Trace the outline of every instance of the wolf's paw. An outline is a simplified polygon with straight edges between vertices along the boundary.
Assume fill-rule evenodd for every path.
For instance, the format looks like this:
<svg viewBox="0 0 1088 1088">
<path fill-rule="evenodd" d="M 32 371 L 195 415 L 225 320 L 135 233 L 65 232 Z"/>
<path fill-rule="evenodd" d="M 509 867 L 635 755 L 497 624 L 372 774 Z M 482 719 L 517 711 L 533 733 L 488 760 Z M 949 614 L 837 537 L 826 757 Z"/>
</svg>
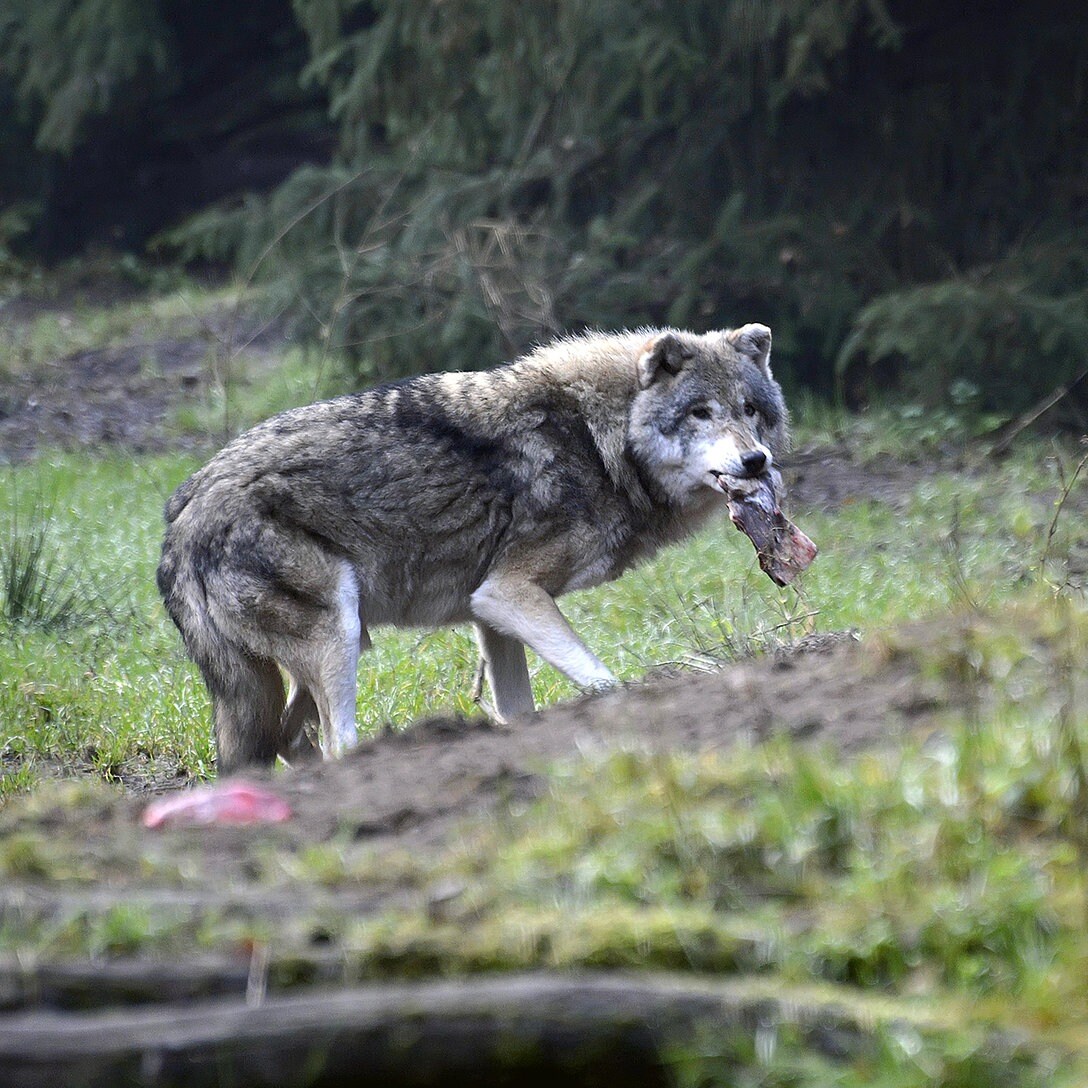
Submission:
<svg viewBox="0 0 1088 1088">
<path fill-rule="evenodd" d="M 625 686 L 623 682 L 613 677 L 611 678 L 604 678 L 597 680 L 586 686 L 582 689 L 585 694 L 590 695 L 602 695 L 621 690 Z"/>
</svg>

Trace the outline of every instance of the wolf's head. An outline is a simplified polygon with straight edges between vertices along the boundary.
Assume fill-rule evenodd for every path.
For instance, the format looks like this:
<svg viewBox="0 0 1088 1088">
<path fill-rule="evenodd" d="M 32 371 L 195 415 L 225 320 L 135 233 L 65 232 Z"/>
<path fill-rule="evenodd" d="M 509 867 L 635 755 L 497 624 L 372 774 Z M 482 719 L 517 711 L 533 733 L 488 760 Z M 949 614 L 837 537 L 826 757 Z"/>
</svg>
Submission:
<svg viewBox="0 0 1088 1088">
<path fill-rule="evenodd" d="M 685 504 L 706 495 L 708 490 L 728 494 L 730 481 L 757 478 L 771 469 L 775 458 L 788 447 L 788 417 L 781 391 L 770 370 L 771 331 L 764 325 L 749 324 L 735 330 L 710 332 L 702 335 L 665 329 L 647 339 L 637 361 L 638 389 L 631 406 L 628 437 L 630 451 L 674 503 Z"/>
</svg>

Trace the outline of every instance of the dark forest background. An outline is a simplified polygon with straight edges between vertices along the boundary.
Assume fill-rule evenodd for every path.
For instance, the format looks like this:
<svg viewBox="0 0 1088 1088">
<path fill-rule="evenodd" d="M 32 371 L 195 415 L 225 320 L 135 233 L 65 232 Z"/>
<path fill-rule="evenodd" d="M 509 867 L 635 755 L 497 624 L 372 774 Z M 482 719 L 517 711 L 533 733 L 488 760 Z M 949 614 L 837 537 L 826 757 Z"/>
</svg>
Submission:
<svg viewBox="0 0 1088 1088">
<path fill-rule="evenodd" d="M 424 369 L 492 365 L 542 338 L 583 328 L 665 323 L 703 328 L 761 320 L 775 328 L 777 368 L 789 383 L 859 399 L 890 387 L 923 401 L 1013 412 L 1088 366 L 1088 18 L 1079 4 L 881 0 L 84 0 L 5 0 L 0 8 L 0 259 L 55 262 L 103 245 L 168 261 L 230 267 L 286 309 L 300 335 L 342 353 L 363 381 Z"/>
</svg>

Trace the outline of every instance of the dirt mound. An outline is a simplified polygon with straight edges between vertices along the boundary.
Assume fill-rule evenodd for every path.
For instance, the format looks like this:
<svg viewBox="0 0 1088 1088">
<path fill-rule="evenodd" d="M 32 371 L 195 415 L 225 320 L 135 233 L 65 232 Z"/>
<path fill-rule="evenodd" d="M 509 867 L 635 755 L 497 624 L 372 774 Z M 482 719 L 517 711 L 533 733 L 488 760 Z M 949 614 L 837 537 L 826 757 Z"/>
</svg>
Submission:
<svg viewBox="0 0 1088 1088">
<path fill-rule="evenodd" d="M 365 742 L 340 761 L 303 767 L 275 776 L 275 786 L 297 812 L 292 834 L 316 842 L 345 831 L 379 845 L 392 840 L 417 846 L 438 844 L 467 819 L 512 800 L 532 798 L 542 785 L 537 773 L 546 765 L 598 748 L 629 748 L 665 752 L 722 750 L 739 741 L 756 743 L 781 734 L 848 753 L 893 741 L 902 729 L 927 722 L 940 701 L 913 667 L 905 662 L 878 663 L 850 633 L 812 637 L 770 656 L 746 661 L 709 674 L 688 673 L 558 705 L 502 727 L 483 719 L 431 718 Z"/>
<path fill-rule="evenodd" d="M 890 657 L 870 650 L 849 633 L 811 637 L 798 644 L 709 673 L 687 673 L 557 705 L 502 727 L 481 718 L 434 717 L 366 741 L 342 759 L 246 777 L 267 782 L 294 812 L 288 822 L 259 828 L 223 826 L 145 830 L 140 822 L 149 794 L 93 794 L 68 798 L 47 793 L 11 808 L 7 828 L 28 835 L 35 845 L 20 847 L 32 861 L 19 863 L 31 881 L 8 880 L 0 894 L 0 917 L 7 906 L 36 917 L 58 917 L 123 901 L 148 907 L 218 904 L 280 918 L 320 907 L 357 916 L 403 906 L 405 891 L 392 876 L 336 889 L 308 883 L 305 896 L 269 885 L 261 856 L 297 857 L 329 841 L 364 843 L 375 859 L 434 855 L 462 839 L 476 821 L 527 804 L 545 788 L 546 767 L 596 751 L 630 750 L 669 753 L 725 750 L 739 742 L 758 743 L 783 735 L 844 754 L 898 742 L 906 729 L 937 727 L 957 695 L 923 676 L 909 653 Z M 83 873 L 73 882 L 50 873 Z"/>
</svg>

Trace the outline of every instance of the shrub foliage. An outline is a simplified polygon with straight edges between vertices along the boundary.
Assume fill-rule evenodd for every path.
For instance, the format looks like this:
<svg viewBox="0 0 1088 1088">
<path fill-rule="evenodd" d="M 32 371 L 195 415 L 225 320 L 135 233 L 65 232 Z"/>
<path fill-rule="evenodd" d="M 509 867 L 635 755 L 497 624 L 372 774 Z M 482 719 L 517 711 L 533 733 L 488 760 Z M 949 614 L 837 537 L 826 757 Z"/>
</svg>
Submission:
<svg viewBox="0 0 1088 1088">
<path fill-rule="evenodd" d="M 306 58 L 284 49 L 281 76 L 302 81 L 295 103 L 311 94 L 325 103 L 333 153 L 311 156 L 277 185 L 211 203 L 159 235 L 159 244 L 188 258 L 227 259 L 278 288 L 308 335 L 351 357 L 362 380 L 420 369 L 487 365 L 559 330 L 665 322 L 702 327 L 761 319 L 775 326 L 778 358 L 787 378 L 830 389 L 837 368 L 871 376 L 893 355 L 930 398 L 944 399 L 964 364 L 1010 408 L 1030 395 L 1017 373 L 1037 373 L 1039 335 L 1055 371 L 1076 367 L 1084 317 L 1086 113 L 1083 98 L 1088 51 L 1077 13 L 1053 0 L 1037 5 L 948 5 L 890 0 L 695 0 L 666 4 L 653 0 L 294 0 L 293 8 L 264 4 L 259 18 L 304 37 Z M 190 33 L 208 5 L 85 0 L 9 4 L 0 64 L 44 147 L 72 150 L 96 126 L 78 125 L 88 112 L 119 118 L 127 85 L 151 101 L 186 82 L 178 27 Z M 190 123 L 186 138 L 223 143 L 214 116 Z M 69 109 L 70 89 L 103 73 L 109 77 Z M 132 39 L 123 51 L 83 40 L 106 34 Z M 207 19 L 208 34 L 228 33 L 229 19 Z M 56 60 L 57 26 L 71 46 Z"/>
</svg>

